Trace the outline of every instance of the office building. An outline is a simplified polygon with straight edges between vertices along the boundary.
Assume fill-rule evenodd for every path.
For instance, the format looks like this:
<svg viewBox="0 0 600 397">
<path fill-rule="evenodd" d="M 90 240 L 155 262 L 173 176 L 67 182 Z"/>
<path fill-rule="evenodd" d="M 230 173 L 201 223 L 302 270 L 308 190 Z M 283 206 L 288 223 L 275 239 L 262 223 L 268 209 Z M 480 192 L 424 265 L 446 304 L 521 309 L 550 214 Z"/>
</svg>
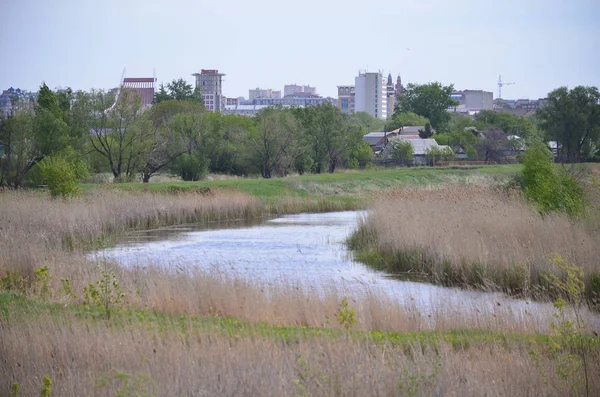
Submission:
<svg viewBox="0 0 600 397">
<path fill-rule="evenodd" d="M 250 89 L 249 92 L 249 99 L 266 98 L 281 98 L 281 91 L 279 90 L 265 89 L 257 88 L 255 89 Z"/>
<path fill-rule="evenodd" d="M 218 70 L 209 69 L 202 69 L 200 73 L 194 73 L 193 75 L 196 79 L 196 88 L 199 89 L 204 101 L 205 108 L 210 111 L 214 112 L 222 110 L 222 83 L 224 74 L 219 72 Z"/>
<path fill-rule="evenodd" d="M 355 87 L 347 85 L 345 86 L 338 86 L 338 100 L 337 105 L 340 110 L 343 114 L 351 114 L 355 112 Z"/>
<path fill-rule="evenodd" d="M 386 119 L 388 114 L 387 103 L 387 79 L 383 76 L 381 71 L 377 72 L 373 72 L 359 71 L 359 75 L 355 79 L 355 112 L 365 112 L 378 119 Z"/>
<path fill-rule="evenodd" d="M 307 95 L 311 95 L 316 96 L 317 94 L 316 87 L 312 87 L 308 85 L 300 85 L 293 84 L 289 85 L 285 85 L 284 88 L 284 96 L 292 96 L 303 93 Z"/>
<path fill-rule="evenodd" d="M 494 93 L 480 90 L 465 90 L 461 91 L 455 91 L 451 94 L 451 98 L 459 102 L 459 104 L 456 108 L 456 111 L 464 112 L 469 114 L 483 110 L 491 110 L 494 106 L 493 94 Z"/>
</svg>

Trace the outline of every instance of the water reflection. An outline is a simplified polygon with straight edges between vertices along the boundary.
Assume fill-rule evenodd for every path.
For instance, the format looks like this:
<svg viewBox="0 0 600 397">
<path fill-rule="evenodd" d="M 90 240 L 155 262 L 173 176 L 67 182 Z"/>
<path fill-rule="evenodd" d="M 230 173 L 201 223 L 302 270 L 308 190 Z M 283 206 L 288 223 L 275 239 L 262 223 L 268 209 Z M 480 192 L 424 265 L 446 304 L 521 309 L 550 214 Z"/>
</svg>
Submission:
<svg viewBox="0 0 600 397">
<path fill-rule="evenodd" d="M 443 304 L 461 310 L 495 310 L 496 305 L 502 304 L 503 309 L 514 311 L 517 317 L 528 315 L 532 312 L 552 310 L 551 305 L 544 303 L 533 303 L 511 299 L 499 293 L 486 293 L 439 287 L 428 284 L 391 279 L 387 274 L 371 270 L 361 263 L 353 261 L 346 248 L 345 241 L 355 228 L 358 220 L 365 212 L 349 212 L 289 215 L 274 219 L 230 222 L 198 225 L 192 224 L 130 234 L 117 247 L 94 253 L 94 257 L 104 257 L 125 266 L 159 266 L 185 268 L 217 269 L 237 277 L 261 284 L 276 285 L 283 283 L 319 293 L 332 286 L 346 294 L 382 293 L 404 302 L 409 302 L 423 310 L 431 310 Z"/>
</svg>

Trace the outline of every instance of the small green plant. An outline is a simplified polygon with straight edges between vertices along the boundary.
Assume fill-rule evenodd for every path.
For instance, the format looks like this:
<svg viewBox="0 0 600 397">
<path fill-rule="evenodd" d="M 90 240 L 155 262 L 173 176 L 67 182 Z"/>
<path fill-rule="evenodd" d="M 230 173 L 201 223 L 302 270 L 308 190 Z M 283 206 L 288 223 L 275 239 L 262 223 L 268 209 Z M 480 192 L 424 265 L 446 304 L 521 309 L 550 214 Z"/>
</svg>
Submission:
<svg viewBox="0 0 600 397">
<path fill-rule="evenodd" d="M 50 376 L 49 375 L 45 375 L 43 379 L 43 387 L 40 393 L 41 397 L 48 397 L 51 395 L 52 391 L 51 384 L 52 386 L 52 381 Z"/>
<path fill-rule="evenodd" d="M 69 280 L 68 278 L 64 278 L 62 279 L 61 280 L 61 284 L 60 291 L 62 296 L 68 298 L 77 299 L 77 296 L 73 290 Z"/>
<path fill-rule="evenodd" d="M 20 395 L 20 386 L 18 382 L 13 382 L 11 386 L 11 390 L 9 396 L 10 397 L 19 397 Z"/>
<path fill-rule="evenodd" d="M 344 297 L 339 306 L 336 316 L 338 322 L 344 329 L 349 330 L 353 328 L 357 324 L 356 313 L 356 309 L 349 306 L 348 299 Z"/>
<path fill-rule="evenodd" d="M 35 278 L 35 292 L 38 296 L 45 297 L 49 295 L 51 291 L 49 285 L 49 280 L 53 278 L 49 273 L 49 269 L 47 265 L 40 268 L 34 270 Z"/>
<path fill-rule="evenodd" d="M 25 281 L 19 272 L 15 271 L 7 270 L 4 274 L 4 276 L 0 276 L 0 290 L 11 291 L 24 291 L 26 285 Z"/>
<path fill-rule="evenodd" d="M 98 268 L 100 272 L 100 278 L 94 283 L 90 283 L 84 289 L 84 304 L 91 305 L 95 305 L 103 308 L 106 319 L 110 319 L 112 311 L 116 308 L 119 308 L 124 302 L 125 295 L 115 275 L 114 271 L 105 269 L 98 265 Z"/>
<path fill-rule="evenodd" d="M 116 383 L 117 391 L 116 397 L 155 397 L 154 391 L 156 387 L 156 384 L 152 378 L 148 375 L 140 372 L 136 372 L 132 375 L 119 371 L 114 371 L 96 379 L 96 388 L 105 388 Z"/>
<path fill-rule="evenodd" d="M 589 348 L 585 334 L 586 327 L 582 312 L 585 300 L 585 293 L 584 274 L 581 268 L 566 261 L 561 255 L 554 255 L 550 260 L 562 274 L 562 278 L 555 275 L 546 275 L 547 280 L 559 295 L 554 304 L 556 311 L 554 315 L 556 321 L 551 324 L 552 334 L 547 343 L 547 348 L 556 363 L 555 372 L 556 377 L 549 377 L 542 371 L 539 358 L 534 351 L 530 353 L 538 369 L 547 383 L 553 383 L 557 387 L 556 380 L 562 381 L 570 391 L 578 395 L 582 394 L 589 396 L 588 352 Z M 572 309 L 572 316 L 568 315 L 566 311 L 567 306 Z"/>
</svg>

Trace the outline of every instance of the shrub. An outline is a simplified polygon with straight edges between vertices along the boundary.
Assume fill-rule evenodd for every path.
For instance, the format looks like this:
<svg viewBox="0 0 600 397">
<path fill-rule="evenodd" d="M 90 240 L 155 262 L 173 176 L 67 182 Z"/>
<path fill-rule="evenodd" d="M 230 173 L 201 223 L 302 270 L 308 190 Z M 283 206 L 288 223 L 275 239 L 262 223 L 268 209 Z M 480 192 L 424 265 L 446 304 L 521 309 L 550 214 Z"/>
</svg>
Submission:
<svg viewBox="0 0 600 397">
<path fill-rule="evenodd" d="M 67 148 L 57 153 L 43 159 L 38 165 L 43 179 L 47 185 L 53 197 L 61 196 L 64 197 L 75 195 L 79 192 L 78 183 L 80 179 L 84 177 L 87 173 L 85 165 L 71 147 Z"/>
<path fill-rule="evenodd" d="M 525 196 L 536 203 L 540 212 L 545 213 L 553 211 L 565 212 L 570 215 L 579 215 L 583 209 L 584 203 L 583 189 L 573 176 L 564 170 L 556 167 L 553 162 L 553 156 L 549 149 L 543 144 L 540 143 L 535 145 L 525 153 L 523 163 L 524 167 L 521 175 Z"/>
<path fill-rule="evenodd" d="M 173 162 L 172 171 L 179 176 L 185 181 L 197 181 L 202 179 L 207 175 L 209 162 L 207 158 L 201 152 L 195 152 L 193 153 L 187 153 L 179 157 Z"/>
</svg>

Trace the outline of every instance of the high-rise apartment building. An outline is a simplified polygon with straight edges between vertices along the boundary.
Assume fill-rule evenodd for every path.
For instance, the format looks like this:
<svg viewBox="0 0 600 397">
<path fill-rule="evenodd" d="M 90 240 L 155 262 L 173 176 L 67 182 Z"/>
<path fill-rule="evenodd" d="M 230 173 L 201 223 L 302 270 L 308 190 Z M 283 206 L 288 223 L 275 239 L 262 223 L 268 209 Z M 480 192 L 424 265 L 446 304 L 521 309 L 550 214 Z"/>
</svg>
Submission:
<svg viewBox="0 0 600 397">
<path fill-rule="evenodd" d="M 284 96 L 293 96 L 300 93 L 303 93 L 307 95 L 317 95 L 316 87 L 312 87 L 308 85 L 300 85 L 292 84 L 290 85 L 285 85 L 284 88 Z"/>
<path fill-rule="evenodd" d="M 355 87 L 347 85 L 348 86 L 338 86 L 338 104 L 337 102 L 338 107 L 343 114 L 351 114 L 355 112 Z"/>
<path fill-rule="evenodd" d="M 373 72 L 359 71 L 359 75 L 355 79 L 355 112 L 363 111 L 378 119 L 386 119 L 388 114 L 387 103 L 387 79 L 383 76 L 382 72 Z"/>
<path fill-rule="evenodd" d="M 222 77 L 226 75 L 216 70 L 208 70 L 202 69 L 200 73 L 194 73 L 193 75 L 196 79 L 196 88 L 199 89 L 203 97 L 205 108 L 210 111 L 214 112 L 222 110 Z"/>
<path fill-rule="evenodd" d="M 281 98 L 281 91 L 279 90 L 265 89 L 255 88 L 257 89 L 250 89 L 249 92 L 249 98 L 250 100 L 254 99 L 263 98 Z"/>
</svg>

